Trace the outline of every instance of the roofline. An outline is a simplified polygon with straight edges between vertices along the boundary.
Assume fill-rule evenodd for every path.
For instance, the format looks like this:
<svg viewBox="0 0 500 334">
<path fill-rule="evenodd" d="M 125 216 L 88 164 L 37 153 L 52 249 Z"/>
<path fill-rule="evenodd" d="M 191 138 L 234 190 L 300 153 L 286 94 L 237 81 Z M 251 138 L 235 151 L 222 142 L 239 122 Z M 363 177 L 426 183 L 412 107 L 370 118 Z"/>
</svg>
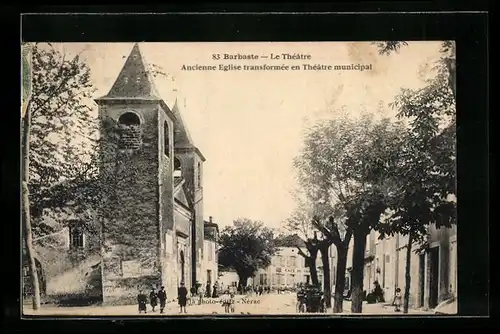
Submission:
<svg viewBox="0 0 500 334">
<path fill-rule="evenodd" d="M 174 211 L 176 207 L 176 206 L 181 208 L 187 212 L 189 216 L 190 219 L 194 218 L 193 217 L 193 213 L 192 209 L 187 206 L 182 202 L 179 199 L 175 198 L 174 199 Z"/>
<path fill-rule="evenodd" d="M 189 152 L 193 151 L 197 153 L 201 160 L 205 163 L 206 159 L 201 152 L 198 147 L 189 145 L 191 146 L 174 146 L 174 148 L 176 151 L 185 152 Z"/>
<path fill-rule="evenodd" d="M 174 192 L 173 191 L 174 195 L 181 189 L 182 189 L 183 184 L 185 183 L 185 180 L 184 177 L 176 187 L 175 185 Z"/>
<path fill-rule="evenodd" d="M 159 103 L 162 108 L 169 117 L 174 121 L 177 119 L 173 112 L 170 109 L 163 99 L 159 98 L 151 97 L 150 98 L 144 97 L 113 97 L 103 96 L 93 100 L 99 105 L 103 105 L 105 101 L 106 102 L 114 104 L 131 102 L 135 102 L 139 104 L 155 103 Z"/>
</svg>

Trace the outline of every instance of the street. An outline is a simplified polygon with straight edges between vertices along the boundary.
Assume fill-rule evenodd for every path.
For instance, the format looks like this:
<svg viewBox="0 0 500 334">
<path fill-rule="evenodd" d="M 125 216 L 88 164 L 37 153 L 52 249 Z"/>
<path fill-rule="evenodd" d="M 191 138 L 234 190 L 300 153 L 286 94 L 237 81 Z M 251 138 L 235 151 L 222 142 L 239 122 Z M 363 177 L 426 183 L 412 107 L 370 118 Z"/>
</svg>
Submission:
<svg viewBox="0 0 500 334">
<path fill-rule="evenodd" d="M 235 297 L 235 315 L 272 315 L 299 314 L 296 310 L 296 297 L 294 293 L 288 294 L 266 294 L 259 296 L 252 295 Z M 49 315 L 53 316 L 62 315 L 66 316 L 70 315 L 75 316 L 123 316 L 138 315 L 137 305 L 127 305 L 123 306 L 99 306 L 77 307 L 46 307 L 42 306 L 41 310 L 35 312 L 29 307 L 24 306 L 23 315 Z M 168 303 L 164 314 L 160 314 L 158 307 L 154 313 L 148 304 L 148 313 L 140 316 L 154 316 L 177 315 L 181 316 L 200 315 L 224 314 L 224 308 L 221 304 L 219 299 L 207 299 L 200 305 L 192 305 L 187 307 L 187 314 L 179 314 L 179 307 L 174 303 Z M 402 313 L 396 313 L 392 307 L 381 304 L 365 304 L 363 306 L 363 314 L 367 315 L 402 315 Z M 351 302 L 345 301 L 343 307 L 344 311 L 341 315 L 350 315 Z M 430 315 L 434 313 L 432 311 L 410 310 L 409 315 L 424 314 Z M 332 310 L 329 308 L 325 314 L 333 315 Z M 300 315 L 306 315 L 304 312 Z"/>
</svg>

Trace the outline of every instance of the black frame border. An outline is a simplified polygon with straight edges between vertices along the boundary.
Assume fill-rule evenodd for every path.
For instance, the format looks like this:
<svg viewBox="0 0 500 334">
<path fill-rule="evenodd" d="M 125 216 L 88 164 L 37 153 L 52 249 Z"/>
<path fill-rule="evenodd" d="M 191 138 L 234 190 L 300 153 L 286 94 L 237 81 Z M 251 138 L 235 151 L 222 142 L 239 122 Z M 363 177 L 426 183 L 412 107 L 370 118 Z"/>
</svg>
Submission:
<svg viewBox="0 0 500 334">
<path fill-rule="evenodd" d="M 472 320 L 467 316 L 487 316 L 490 310 L 489 289 L 489 164 L 488 63 L 488 16 L 486 12 L 408 13 L 282 13 L 260 13 L 240 13 L 218 12 L 221 5 L 208 6 L 196 14 L 174 13 L 183 9 L 170 9 L 171 14 L 130 14 L 96 15 L 87 13 L 104 11 L 110 7 L 86 7 L 82 10 L 75 7 L 39 7 L 36 11 L 84 12 L 88 14 L 22 15 L 22 41 L 81 42 L 105 42 L 160 41 L 164 42 L 253 41 L 334 41 L 375 40 L 457 40 L 457 84 L 458 210 L 459 219 L 458 236 L 460 246 L 458 250 L 459 276 L 459 311 L 462 318 L 422 317 L 400 318 L 346 317 L 322 319 L 314 317 L 314 326 L 332 328 L 368 328 L 392 326 L 401 328 L 450 327 L 450 321 L 464 327 L 463 320 Z M 264 317 L 260 319 L 229 319 L 219 318 L 215 321 L 172 319 L 150 319 L 103 317 L 104 321 L 67 319 L 51 327 L 49 319 L 33 319 L 19 320 L 19 290 L 7 288 L 5 295 L 8 299 L 4 311 L 9 320 L 7 329 L 68 329 L 72 331 L 116 330 L 126 324 L 135 329 L 141 330 L 154 325 L 167 326 L 169 331 L 184 328 L 187 324 L 194 329 L 278 329 L 290 330 L 308 324 L 310 319 Z M 14 217 L 19 216 L 20 201 L 19 172 L 19 145 L 7 145 L 8 163 L 2 162 L 3 178 L 2 187 Z M 12 254 L 12 249 L 20 249 L 18 226 L 13 218 L 10 224 L 4 224 L 4 254 Z M 19 62 L 19 12 L 11 17 L 3 31 L 13 33 L 11 53 L 12 62 Z M 8 258 L 9 287 L 18 287 L 20 276 L 10 274 L 20 271 L 18 257 L 12 256 Z M 17 99 L 4 115 L 13 117 L 12 123 L 20 122 L 16 113 L 20 105 Z M 19 127 L 6 125 L 3 132 L 10 138 L 19 138 Z M 9 85 L 15 92 L 6 96 L 19 96 L 19 86 Z M 19 82 L 19 72 L 12 66 L 6 66 L 14 71 L 15 82 Z M 121 11 L 138 12 L 137 8 L 130 7 Z M 314 11 L 310 5 L 302 5 L 310 11 Z M 245 10 L 251 9 L 252 5 L 243 6 Z M 478 325 L 477 320 L 467 323 Z M 25 12 L 35 12 L 26 8 Z"/>
</svg>

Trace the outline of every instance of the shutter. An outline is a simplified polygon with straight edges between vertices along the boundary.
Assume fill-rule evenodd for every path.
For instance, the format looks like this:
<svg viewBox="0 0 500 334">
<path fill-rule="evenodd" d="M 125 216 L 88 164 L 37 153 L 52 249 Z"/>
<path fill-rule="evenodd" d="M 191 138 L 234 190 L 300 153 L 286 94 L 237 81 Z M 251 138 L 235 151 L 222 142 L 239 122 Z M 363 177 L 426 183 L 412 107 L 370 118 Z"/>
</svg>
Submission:
<svg viewBox="0 0 500 334">
<path fill-rule="evenodd" d="M 86 242 L 87 241 L 86 238 L 87 237 L 85 232 L 83 232 L 82 235 L 82 242 L 83 240 L 82 244 L 83 248 L 86 248 L 87 245 Z"/>
</svg>

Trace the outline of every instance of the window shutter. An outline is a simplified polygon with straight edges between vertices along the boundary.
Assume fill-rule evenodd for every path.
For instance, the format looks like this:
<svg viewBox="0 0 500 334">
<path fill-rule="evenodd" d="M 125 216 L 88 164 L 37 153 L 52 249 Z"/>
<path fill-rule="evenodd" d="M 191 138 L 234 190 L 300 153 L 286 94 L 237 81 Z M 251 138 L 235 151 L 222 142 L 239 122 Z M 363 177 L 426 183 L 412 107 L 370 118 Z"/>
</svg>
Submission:
<svg viewBox="0 0 500 334">
<path fill-rule="evenodd" d="M 86 237 L 87 237 L 85 232 L 83 232 L 82 235 L 82 242 L 83 240 L 82 244 L 83 248 L 86 248 L 86 240 L 87 242 Z"/>
</svg>

